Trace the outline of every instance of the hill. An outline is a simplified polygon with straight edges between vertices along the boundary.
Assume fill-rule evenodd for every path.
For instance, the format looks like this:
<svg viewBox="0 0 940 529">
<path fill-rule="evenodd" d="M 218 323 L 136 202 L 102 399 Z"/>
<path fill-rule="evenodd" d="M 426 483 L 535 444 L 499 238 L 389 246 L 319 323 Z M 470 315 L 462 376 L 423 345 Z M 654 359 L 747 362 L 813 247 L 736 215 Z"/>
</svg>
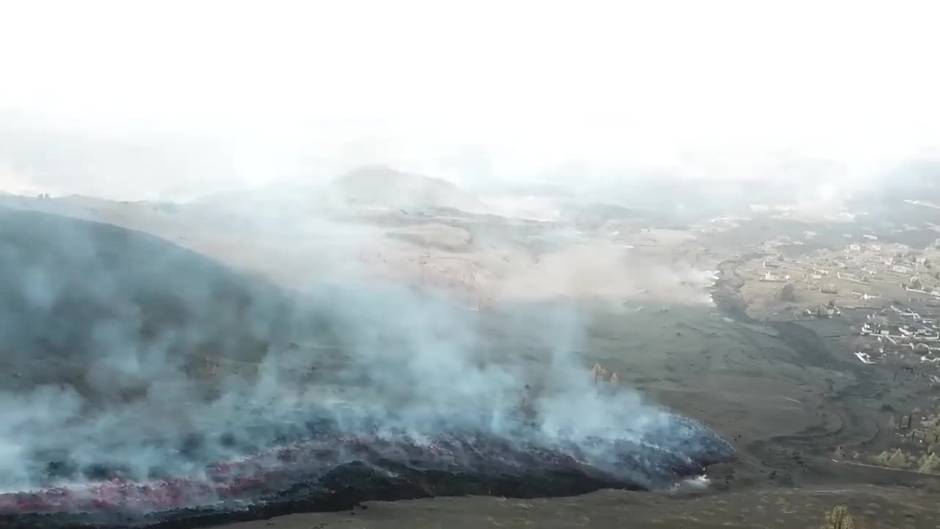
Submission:
<svg viewBox="0 0 940 529">
<path fill-rule="evenodd" d="M 366 167 L 352 171 L 334 181 L 333 186 L 339 196 L 354 204 L 403 208 L 453 209 L 471 212 L 481 211 L 485 209 L 483 204 L 474 196 L 462 190 L 452 183 L 436 178 L 401 172 L 383 167 Z"/>
<path fill-rule="evenodd" d="M 183 367 L 196 356 L 223 356 L 238 359 L 256 359 L 262 355 L 289 305 L 285 296 L 264 282 L 239 275 L 212 260 L 152 236 L 112 226 L 41 213 L 0 209 L 0 312 L 0 388 L 24 389 L 43 384 L 70 383 L 87 396 L 101 396 L 130 389 L 143 390 L 150 381 Z"/>
</svg>

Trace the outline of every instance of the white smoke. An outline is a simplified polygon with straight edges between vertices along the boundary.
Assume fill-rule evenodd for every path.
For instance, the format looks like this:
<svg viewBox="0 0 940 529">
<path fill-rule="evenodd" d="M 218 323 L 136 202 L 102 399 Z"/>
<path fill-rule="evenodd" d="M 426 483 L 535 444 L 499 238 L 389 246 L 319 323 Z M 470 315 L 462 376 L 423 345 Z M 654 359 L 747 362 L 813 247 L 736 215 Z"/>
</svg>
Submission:
<svg viewBox="0 0 940 529">
<path fill-rule="evenodd" d="M 236 459 L 307 435 L 306 422 L 328 415 L 342 432 L 425 438 L 443 433 L 477 432 L 549 446 L 570 442 L 593 446 L 593 464 L 615 464 L 609 443 L 619 439 L 655 444 L 675 457 L 687 457 L 689 438 L 668 412 L 648 404 L 629 388 L 597 387 L 578 353 L 583 345 L 583 323 L 576 307 L 562 304 L 517 303 L 490 314 L 472 311 L 448 296 L 366 278 L 313 284 L 301 293 L 287 294 L 260 281 L 238 276 L 198 256 L 151 239 L 109 227 L 12 212 L 5 218 L 0 276 L 4 297 L 3 318 L 15 326 L 3 331 L 4 346 L 17 349 L 15 357 L 5 359 L 20 388 L 0 393 L 0 490 L 19 490 L 119 476 L 132 480 L 202 475 L 210 463 Z M 218 376 L 207 379 L 191 372 L 204 360 L 221 361 Z M 29 238 L 21 231 L 24 220 L 34 228 Z"/>
</svg>

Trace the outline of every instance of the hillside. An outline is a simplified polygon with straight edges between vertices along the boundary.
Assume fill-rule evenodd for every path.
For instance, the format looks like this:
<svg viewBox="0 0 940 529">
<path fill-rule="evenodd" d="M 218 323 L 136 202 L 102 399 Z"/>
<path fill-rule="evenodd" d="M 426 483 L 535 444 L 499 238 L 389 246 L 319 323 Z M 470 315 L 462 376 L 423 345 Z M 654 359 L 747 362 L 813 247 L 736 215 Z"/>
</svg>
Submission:
<svg viewBox="0 0 940 529">
<path fill-rule="evenodd" d="M 41 384 L 70 383 L 88 396 L 108 395 L 115 391 L 142 390 L 150 380 L 185 367 L 196 356 L 254 359 L 263 354 L 287 306 L 286 298 L 270 285 L 239 275 L 209 259 L 149 235 L 112 226 L 33 212 L 0 209 L 0 297 L 5 300 L 0 309 L 0 389 L 24 389 Z M 118 378 L 124 387 L 116 388 Z"/>
</svg>

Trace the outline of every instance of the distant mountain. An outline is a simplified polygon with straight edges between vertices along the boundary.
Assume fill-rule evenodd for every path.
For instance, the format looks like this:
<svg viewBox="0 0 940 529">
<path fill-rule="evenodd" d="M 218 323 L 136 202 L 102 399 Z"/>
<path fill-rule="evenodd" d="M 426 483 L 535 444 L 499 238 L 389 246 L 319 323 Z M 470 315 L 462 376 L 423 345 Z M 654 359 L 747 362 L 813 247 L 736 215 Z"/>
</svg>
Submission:
<svg viewBox="0 0 940 529">
<path fill-rule="evenodd" d="M 384 167 L 365 167 L 353 171 L 335 180 L 332 187 L 340 198 L 352 204 L 401 208 L 429 208 L 452 209 L 473 212 L 486 210 L 484 204 L 474 196 L 462 190 L 454 184 L 441 179 L 397 171 Z"/>
</svg>

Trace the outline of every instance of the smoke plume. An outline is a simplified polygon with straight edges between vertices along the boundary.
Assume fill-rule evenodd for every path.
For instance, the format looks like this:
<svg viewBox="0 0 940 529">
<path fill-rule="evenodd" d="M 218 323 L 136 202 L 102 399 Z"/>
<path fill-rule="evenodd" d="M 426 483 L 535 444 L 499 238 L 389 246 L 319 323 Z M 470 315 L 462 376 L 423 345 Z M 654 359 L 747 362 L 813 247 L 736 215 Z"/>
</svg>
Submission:
<svg viewBox="0 0 940 529">
<path fill-rule="evenodd" d="M 317 283 L 291 294 L 256 278 L 239 275 L 203 257 L 145 235 L 103 225 L 26 212 L 4 212 L 0 230 L 0 318 L 7 322 L 0 334 L 8 376 L 0 400 L 0 491 L 12 492 L 123 481 L 144 483 L 170 479 L 219 480 L 209 469 L 306 440 L 322 426 L 341 439 L 378 439 L 392 446 L 430 446 L 452 436 L 478 437 L 575 456 L 583 463 L 643 486 L 662 486 L 671 480 L 668 461 L 691 463 L 705 454 L 728 453 L 729 447 L 700 426 L 647 403 L 629 389 L 596 384 L 577 353 L 584 337 L 577 309 L 561 304 L 519 304 L 490 314 L 473 311 L 449 297 L 373 280 Z M 336 463 L 356 461 L 354 453 L 346 453 Z"/>
</svg>

